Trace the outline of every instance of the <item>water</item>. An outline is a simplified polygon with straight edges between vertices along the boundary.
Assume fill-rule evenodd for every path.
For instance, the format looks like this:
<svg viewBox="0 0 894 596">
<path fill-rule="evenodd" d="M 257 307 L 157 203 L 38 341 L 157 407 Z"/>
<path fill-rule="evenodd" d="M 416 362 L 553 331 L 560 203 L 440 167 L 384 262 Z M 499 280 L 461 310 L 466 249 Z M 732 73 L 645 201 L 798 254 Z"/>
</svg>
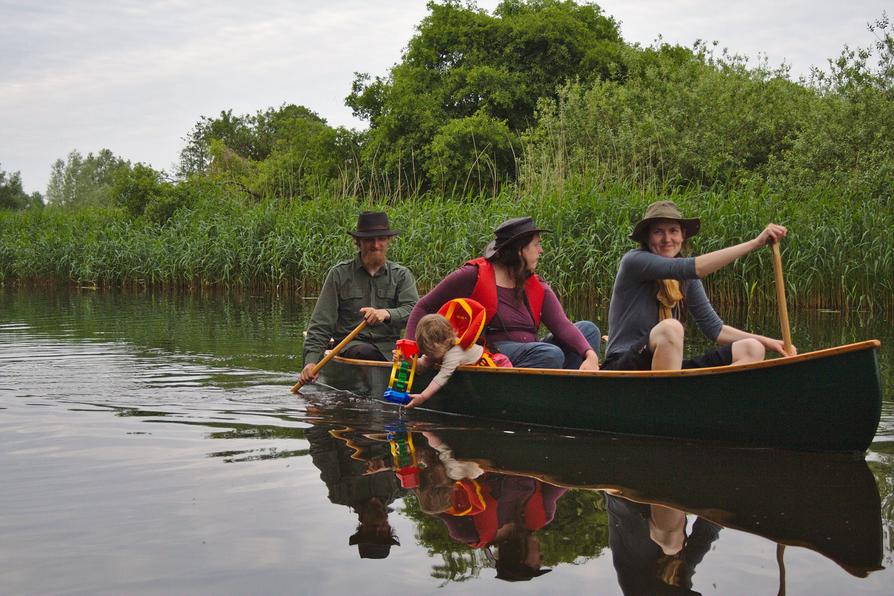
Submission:
<svg viewBox="0 0 894 596">
<path fill-rule="evenodd" d="M 636 584 L 661 569 L 690 578 L 692 592 L 707 594 L 777 594 L 783 584 L 788 594 L 892 593 L 894 504 L 894 410 L 891 393 L 894 338 L 889 317 L 835 313 L 792 313 L 795 342 L 802 351 L 873 337 L 882 339 L 882 381 L 887 391 L 880 430 L 865 460 L 776 452 L 709 449 L 702 445 L 563 434 L 516 427 L 494 427 L 416 412 L 402 422 L 393 409 L 343 392 L 314 387 L 298 399 L 287 392 L 299 367 L 300 338 L 312 301 L 281 301 L 265 295 L 215 297 L 0 289 L 0 584 L 2 594 L 449 593 L 479 589 L 497 593 L 590 591 L 621 595 L 621 582 L 631 590 L 653 592 L 658 584 Z M 462 541 L 490 530 L 470 526 L 470 519 L 436 513 L 454 485 L 451 476 L 472 475 L 487 468 L 478 484 L 499 495 L 505 518 L 515 519 L 514 530 L 500 548 L 471 548 Z M 405 455 L 409 439 L 426 467 L 423 492 L 403 489 L 392 471 L 391 445 Z M 727 322 L 776 335 L 772 315 L 733 315 Z M 671 549 L 685 533 L 687 542 L 678 556 L 663 556 L 649 533 L 651 518 L 655 538 Z M 528 566 L 511 565 L 514 550 L 529 557 Z M 543 508 L 524 509 L 536 494 Z M 602 313 L 575 312 L 602 321 Z"/>
</svg>

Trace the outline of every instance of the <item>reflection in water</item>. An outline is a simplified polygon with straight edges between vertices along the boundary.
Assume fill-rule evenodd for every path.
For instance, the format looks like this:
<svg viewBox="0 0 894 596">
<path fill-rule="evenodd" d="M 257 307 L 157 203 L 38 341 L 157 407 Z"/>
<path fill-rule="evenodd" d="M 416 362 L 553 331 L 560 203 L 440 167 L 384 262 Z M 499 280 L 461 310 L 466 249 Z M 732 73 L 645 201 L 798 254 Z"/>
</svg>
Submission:
<svg viewBox="0 0 894 596">
<path fill-rule="evenodd" d="M 700 563 L 720 533 L 721 527 L 698 516 L 687 533 L 687 519 L 683 511 L 654 504 L 639 504 L 620 497 L 606 495 L 609 518 L 609 534 L 614 566 L 618 574 L 618 581 L 625 594 L 634 595 L 647 594 L 696 594 L 691 588 L 696 566 Z"/>
<path fill-rule="evenodd" d="M 543 483 L 535 478 L 486 472 L 476 462 L 462 462 L 453 458 L 449 448 L 434 432 L 423 433 L 428 444 L 419 457 L 424 465 L 416 495 L 420 510 L 440 519 L 445 525 L 451 538 L 472 548 L 482 549 L 494 564 L 497 578 L 508 581 L 526 581 L 551 571 L 541 567 L 543 559 L 539 539 L 536 532 L 554 520 L 558 499 L 566 493 L 567 489 Z"/>
<path fill-rule="evenodd" d="M 641 565 L 653 570 L 646 577 L 679 590 L 727 593 L 775 593 L 779 585 L 773 551 L 784 544 L 788 587 L 792 593 L 889 593 L 891 557 L 891 521 L 894 517 L 894 442 L 877 441 L 865 462 L 861 459 L 711 448 L 707 446 L 584 435 L 570 436 L 512 426 L 476 427 L 472 422 L 417 412 L 401 423 L 395 409 L 317 385 L 298 400 L 286 392 L 294 378 L 303 309 L 263 300 L 86 294 L 38 296 L 0 290 L 0 314 L 0 529 L 5 539 L 0 545 L 0 585 L 10 592 L 225 593 L 293 593 L 297 591 L 361 593 L 375 583 L 375 593 L 430 592 L 439 583 L 494 579 L 531 580 L 536 590 L 575 592 L 585 587 L 617 594 Z M 490 581 L 483 588 L 504 593 L 511 584 Z M 893 428 L 888 401 L 882 434 Z M 796 334 L 827 332 L 802 326 Z"/>
<path fill-rule="evenodd" d="M 593 436 L 565 437 L 547 433 L 528 433 L 523 439 L 505 431 L 476 428 L 435 428 L 431 421 L 401 440 L 413 444 L 418 475 L 405 501 L 426 547 L 445 561 L 435 575 L 451 581 L 477 575 L 483 567 L 495 567 L 499 580 L 530 580 L 550 571 L 549 565 L 586 560 L 610 545 L 619 583 L 626 594 L 656 593 L 691 594 L 695 570 L 724 527 L 742 530 L 779 544 L 805 547 L 826 556 L 857 578 L 882 568 L 882 534 L 879 497 L 871 474 L 862 459 L 734 449 L 706 451 L 702 445 L 682 445 L 669 442 L 620 440 Z M 367 460 L 356 472 L 366 478 L 385 471 L 396 491 L 402 483 L 385 446 L 396 441 L 393 422 L 373 428 L 360 422 L 349 431 L 327 432 L 341 441 L 332 445 L 352 458 Z M 583 536 L 602 536 L 596 548 L 580 548 Z M 335 410 L 316 414 L 346 420 L 357 416 Z M 376 463 L 370 463 L 376 440 L 380 444 Z M 580 503 L 588 502 L 596 516 L 586 514 Z M 694 515 L 691 527 L 686 514 Z"/>
<path fill-rule="evenodd" d="M 359 524 L 356 531 L 348 540 L 348 544 L 356 545 L 361 558 L 381 559 L 388 556 L 392 547 L 400 544 L 389 522 L 390 505 L 397 499 L 403 496 L 404 492 L 395 474 L 385 473 L 389 456 L 387 443 L 370 439 L 348 428 L 340 428 L 323 425 L 316 425 L 306 431 L 305 435 L 311 446 L 309 451 L 314 464 L 320 471 L 320 477 L 328 488 L 328 498 L 333 503 L 350 507 L 358 517 Z"/>
</svg>

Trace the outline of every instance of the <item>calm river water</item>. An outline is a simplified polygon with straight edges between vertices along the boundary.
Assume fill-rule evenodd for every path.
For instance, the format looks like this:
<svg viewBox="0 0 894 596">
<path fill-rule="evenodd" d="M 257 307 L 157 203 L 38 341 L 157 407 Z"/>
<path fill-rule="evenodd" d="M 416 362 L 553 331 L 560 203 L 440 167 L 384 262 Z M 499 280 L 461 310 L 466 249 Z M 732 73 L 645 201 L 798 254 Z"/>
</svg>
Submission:
<svg viewBox="0 0 894 596">
<path fill-rule="evenodd" d="M 490 593 L 707 594 L 894 594 L 894 392 L 892 316 L 822 312 L 792 312 L 795 342 L 801 351 L 879 337 L 885 402 L 879 433 L 865 459 L 748 450 L 482 425 L 415 412 L 401 420 L 394 408 L 324 387 L 311 387 L 298 399 L 287 391 L 299 367 L 300 340 L 312 301 L 241 295 L 203 297 L 180 294 L 0 289 L 0 594 L 405 594 L 483 591 Z M 406 457 L 413 443 L 426 491 L 403 488 L 392 470 L 393 452 Z M 447 515 L 445 498 L 455 489 L 494 517 Z M 773 316 L 741 314 L 727 317 L 727 322 L 778 336 Z M 580 310 L 574 314 L 604 323 L 604 314 Z M 478 547 L 487 535 L 500 546 Z"/>
</svg>

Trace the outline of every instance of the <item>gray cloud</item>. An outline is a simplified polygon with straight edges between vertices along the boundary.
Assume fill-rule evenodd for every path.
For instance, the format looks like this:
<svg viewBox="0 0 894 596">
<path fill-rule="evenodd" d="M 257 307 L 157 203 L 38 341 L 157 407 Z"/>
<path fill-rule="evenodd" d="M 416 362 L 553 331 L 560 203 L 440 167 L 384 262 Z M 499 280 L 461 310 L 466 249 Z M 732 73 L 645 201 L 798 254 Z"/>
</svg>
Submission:
<svg viewBox="0 0 894 596">
<path fill-rule="evenodd" d="M 44 191 L 52 162 L 76 148 L 83 153 L 106 148 L 129 160 L 147 162 L 157 168 L 171 168 L 183 144 L 182 138 L 202 115 L 212 116 L 227 108 L 246 114 L 287 102 L 308 106 L 335 125 L 361 127 L 343 103 L 355 71 L 383 74 L 395 63 L 426 11 L 424 0 L 395 0 L 375 4 L 358 0 L 263 0 L 157 0 L 101 2 L 82 0 L 33 2 L 0 0 L 0 167 L 7 171 L 21 171 L 26 189 Z M 847 2 L 709 2 L 705 0 L 607 0 L 598 3 L 621 22 L 625 39 L 647 45 L 661 32 L 666 40 L 690 45 L 695 39 L 718 40 L 733 51 L 753 55 L 762 50 L 775 65 L 786 58 L 796 75 L 838 53 L 844 43 L 863 47 L 871 41 L 864 24 L 880 15 L 885 3 L 873 0 Z M 477 5 L 492 11 L 498 0 L 481 0 Z"/>
</svg>

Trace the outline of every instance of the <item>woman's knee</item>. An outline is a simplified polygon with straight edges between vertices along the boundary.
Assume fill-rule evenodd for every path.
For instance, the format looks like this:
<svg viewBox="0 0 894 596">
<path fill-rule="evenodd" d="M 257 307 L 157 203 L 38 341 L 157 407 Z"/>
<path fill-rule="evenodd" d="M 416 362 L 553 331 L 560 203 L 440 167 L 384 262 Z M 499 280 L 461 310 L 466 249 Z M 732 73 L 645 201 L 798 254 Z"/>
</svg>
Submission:
<svg viewBox="0 0 894 596">
<path fill-rule="evenodd" d="M 653 350 L 657 347 L 663 345 L 670 345 L 682 347 L 683 344 L 685 331 L 683 326 L 677 319 L 665 319 L 654 326 L 650 333 L 650 346 Z"/>
<path fill-rule="evenodd" d="M 587 320 L 575 322 L 574 324 L 583 335 L 593 349 L 598 352 L 601 340 L 601 335 L 600 330 L 597 325 L 592 322 Z"/>
<path fill-rule="evenodd" d="M 536 346 L 533 346 L 529 356 L 532 362 L 529 366 L 537 368 L 562 368 L 564 364 L 565 354 L 561 348 L 553 344 L 538 342 Z"/>
<path fill-rule="evenodd" d="M 746 338 L 748 339 L 739 340 L 733 343 L 732 350 L 733 363 L 740 363 L 755 362 L 763 360 L 765 356 L 765 348 L 759 341 L 753 338 Z"/>
</svg>

